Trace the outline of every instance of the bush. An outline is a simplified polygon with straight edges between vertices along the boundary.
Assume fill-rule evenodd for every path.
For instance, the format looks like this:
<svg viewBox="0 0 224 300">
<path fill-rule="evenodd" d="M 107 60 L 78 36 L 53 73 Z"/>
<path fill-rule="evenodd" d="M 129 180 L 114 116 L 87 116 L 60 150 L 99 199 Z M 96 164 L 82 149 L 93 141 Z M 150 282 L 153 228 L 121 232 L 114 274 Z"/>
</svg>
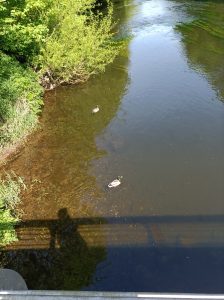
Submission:
<svg viewBox="0 0 224 300">
<path fill-rule="evenodd" d="M 42 89 L 38 83 L 37 76 L 32 70 L 19 64 L 16 60 L 0 52 L 0 124 L 0 148 L 4 147 L 8 143 L 14 142 L 34 127 L 37 121 L 37 114 L 40 110 L 42 103 Z"/>
<path fill-rule="evenodd" d="M 32 62 L 33 58 L 39 53 L 41 45 L 48 33 L 48 28 L 43 19 L 44 17 L 44 13 L 47 9 L 51 1 L 45 0 L 19 0 L 21 1 L 12 0 L 10 1 L 1 1 L 0 6 L 0 24 L 1 28 L 0 35 L 0 40 L 1 50 L 9 54 L 13 55 L 20 60 Z"/>
<path fill-rule="evenodd" d="M 0 148 L 17 140 L 32 130 L 36 123 L 42 102 L 42 91 L 38 83 L 41 81 L 43 86 L 48 89 L 65 82 L 74 83 L 87 80 L 90 75 L 104 71 L 106 65 L 113 61 L 120 48 L 120 44 L 114 40 L 111 32 L 112 22 L 112 7 L 107 0 L 100 1 L 90 0 L 22 0 L 18 1 L 14 0 L 9 1 L 1 0 L 0 5 L 0 24 L 1 28 L 0 35 Z M 99 2 L 104 3 L 104 12 L 100 11 Z"/>
<path fill-rule="evenodd" d="M 118 43 L 113 42 L 113 36 L 110 32 L 112 24 L 112 6 L 108 7 L 106 15 L 102 13 L 93 13 L 94 5 L 95 1 L 91 0 L 78 1 L 68 0 L 62 1 L 54 1 L 50 14 L 55 16 L 52 19 L 56 20 L 55 29 L 47 39 L 40 56 L 40 61 L 42 72 L 51 76 L 51 80 L 56 80 L 57 83 L 64 82 L 75 82 L 85 80 L 92 74 L 104 71 L 106 65 L 113 61 L 119 50 Z"/>
<path fill-rule="evenodd" d="M 27 62 L 42 74 L 45 79 L 58 83 L 65 82 L 74 82 L 86 80 L 92 74 L 103 71 L 105 67 L 108 63 L 112 62 L 119 50 L 119 45 L 113 41 L 113 34 L 111 33 L 112 21 L 112 7 L 107 0 L 103 0 L 103 4 L 108 3 L 107 9 L 104 9 L 104 14 L 99 9 L 99 1 L 91 0 L 65 0 L 61 1 L 57 0 L 21 0 L 19 1 L 3 1 L 1 5 L 0 14 L 0 24 L 1 28 L 0 37 L 0 49 L 6 53 L 14 56 L 21 61 Z M 45 80 L 42 82 L 46 84 Z"/>
</svg>

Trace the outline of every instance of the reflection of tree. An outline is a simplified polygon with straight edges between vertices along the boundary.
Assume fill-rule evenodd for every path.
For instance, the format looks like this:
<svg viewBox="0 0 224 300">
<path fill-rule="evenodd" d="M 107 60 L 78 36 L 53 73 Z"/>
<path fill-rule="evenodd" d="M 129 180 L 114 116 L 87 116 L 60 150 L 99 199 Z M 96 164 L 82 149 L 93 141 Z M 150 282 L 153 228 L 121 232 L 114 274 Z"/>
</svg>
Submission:
<svg viewBox="0 0 224 300">
<path fill-rule="evenodd" d="M 207 74 L 211 82 L 218 91 L 224 100 L 224 70 L 223 66 L 224 50 L 224 3 L 220 1 L 206 1 L 197 6 L 195 1 L 191 1 L 189 7 L 189 14 L 195 18 L 193 22 L 179 25 L 178 30 L 183 34 L 183 41 L 188 59 L 192 65 Z"/>
<path fill-rule="evenodd" d="M 135 4 L 133 0 L 122 0 L 124 1 L 117 0 L 113 0 L 115 15 L 116 30 L 117 30 L 119 37 L 123 37 L 126 38 L 128 34 L 129 36 L 128 28 L 129 30 L 128 22 L 131 18 L 133 14 L 136 10 L 137 4 Z"/>
</svg>

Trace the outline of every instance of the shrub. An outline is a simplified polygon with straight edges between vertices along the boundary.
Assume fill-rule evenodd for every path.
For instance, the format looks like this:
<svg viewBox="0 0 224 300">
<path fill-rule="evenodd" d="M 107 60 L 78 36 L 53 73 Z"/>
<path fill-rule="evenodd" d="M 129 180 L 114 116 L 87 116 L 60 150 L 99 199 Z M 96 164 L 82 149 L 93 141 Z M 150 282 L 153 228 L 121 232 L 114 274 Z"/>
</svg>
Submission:
<svg viewBox="0 0 224 300">
<path fill-rule="evenodd" d="M 19 1 L 3 1 L 1 5 L 0 14 L 0 24 L 1 28 L 0 37 L 0 49 L 6 53 L 14 56 L 21 61 L 29 62 L 36 70 L 41 70 L 41 74 L 47 76 L 47 79 L 57 83 L 66 82 L 74 82 L 86 80 L 92 74 L 103 71 L 105 67 L 108 63 L 112 62 L 119 50 L 119 46 L 113 39 L 113 34 L 111 33 L 112 21 L 112 6 L 107 0 L 103 0 L 103 4 L 108 3 L 106 10 L 104 7 L 104 13 L 99 10 L 99 1 L 91 0 L 65 0 L 61 1 L 57 0 L 21 0 Z"/>
<path fill-rule="evenodd" d="M 0 40 L 1 50 L 9 54 L 13 55 L 20 60 L 25 61 L 31 62 L 33 58 L 39 53 L 41 45 L 48 33 L 47 24 L 44 23 L 44 13 L 47 9 L 51 1 L 45 0 L 21 0 L 19 1 L 13 0 L 9 1 L 1 1 L 0 6 L 0 24 L 1 28 L 0 35 Z"/>
<path fill-rule="evenodd" d="M 0 52 L 0 124 L 0 148 L 4 147 L 7 143 L 13 142 L 32 129 L 36 125 L 37 119 L 36 115 L 40 110 L 42 103 L 42 89 L 39 84 L 37 75 L 30 69 L 20 64 L 14 59 Z"/>
<path fill-rule="evenodd" d="M 20 200 L 19 195 L 22 188 L 26 188 L 21 178 L 14 175 L 7 175 L 5 180 L 0 180 L 0 247 L 5 246 L 17 240 L 16 233 L 14 227 L 19 220 L 18 214 L 15 213 L 15 209 Z"/>
</svg>

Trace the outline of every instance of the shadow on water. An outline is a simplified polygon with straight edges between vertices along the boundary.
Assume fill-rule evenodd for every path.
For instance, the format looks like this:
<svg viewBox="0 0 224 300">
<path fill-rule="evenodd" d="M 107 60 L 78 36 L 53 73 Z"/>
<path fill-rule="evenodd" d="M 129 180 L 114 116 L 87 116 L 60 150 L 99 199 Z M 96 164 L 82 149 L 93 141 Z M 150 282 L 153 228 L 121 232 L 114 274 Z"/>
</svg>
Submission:
<svg viewBox="0 0 224 300">
<path fill-rule="evenodd" d="M 70 218 L 66 207 L 58 211 L 58 218 L 54 220 L 44 220 L 26 221 L 17 228 L 19 241 L 5 249 L 1 254 L 8 263 L 4 266 L 19 272 L 25 279 L 30 289 L 60 289 L 67 290 L 88 289 L 114 291 L 190 292 L 223 293 L 224 263 L 224 216 L 139 216 L 116 218 L 112 217 L 105 220 L 101 218 Z M 112 272 L 107 273 L 108 263 L 113 258 L 113 265 Z"/>
<path fill-rule="evenodd" d="M 71 219 L 66 208 L 58 210 L 58 219 L 54 220 L 32 221 L 26 221 L 20 226 L 17 229 L 19 241 L 8 247 L 1 254 L 1 261 L 4 266 L 17 271 L 22 275 L 30 289 L 46 289 L 69 290 L 74 290 L 79 289 L 92 283 L 92 278 L 98 263 L 105 259 L 106 255 L 106 251 L 105 247 L 89 247 L 77 230 L 81 220 Z M 93 224 L 103 222 L 97 219 L 87 219 L 85 224 Z"/>
</svg>

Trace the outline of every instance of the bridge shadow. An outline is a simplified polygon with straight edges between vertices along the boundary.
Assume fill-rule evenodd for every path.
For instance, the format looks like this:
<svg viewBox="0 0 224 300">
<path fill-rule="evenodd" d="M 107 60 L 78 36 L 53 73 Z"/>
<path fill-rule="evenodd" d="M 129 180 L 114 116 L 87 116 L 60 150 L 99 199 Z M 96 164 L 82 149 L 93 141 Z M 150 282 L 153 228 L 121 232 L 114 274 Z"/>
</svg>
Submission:
<svg viewBox="0 0 224 300">
<path fill-rule="evenodd" d="M 105 259 L 106 255 L 106 251 L 104 247 L 89 247 L 78 232 L 78 228 L 79 220 L 73 219 L 69 216 L 67 208 L 59 209 L 58 215 L 58 219 L 54 220 L 45 220 L 25 221 L 20 224 L 17 228 L 18 241 L 9 246 L 4 248 L 0 253 L 0 259 L 2 266 L 15 270 L 22 275 L 26 282 L 29 289 L 79 290 L 84 286 L 89 285 L 92 281 L 92 277 L 98 263 Z M 92 222 L 98 222 L 97 218 Z M 87 220 L 88 224 L 92 220 Z"/>
<path fill-rule="evenodd" d="M 95 218 L 70 218 L 66 207 L 58 211 L 58 220 L 46 220 L 24 221 L 17 229 L 19 241 L 1 251 L 1 259 L 5 267 L 13 269 L 21 274 L 26 281 L 29 288 L 34 289 L 77 290 L 83 289 L 114 291 L 180 292 L 224 293 L 224 216 L 150 216 Z"/>
</svg>

